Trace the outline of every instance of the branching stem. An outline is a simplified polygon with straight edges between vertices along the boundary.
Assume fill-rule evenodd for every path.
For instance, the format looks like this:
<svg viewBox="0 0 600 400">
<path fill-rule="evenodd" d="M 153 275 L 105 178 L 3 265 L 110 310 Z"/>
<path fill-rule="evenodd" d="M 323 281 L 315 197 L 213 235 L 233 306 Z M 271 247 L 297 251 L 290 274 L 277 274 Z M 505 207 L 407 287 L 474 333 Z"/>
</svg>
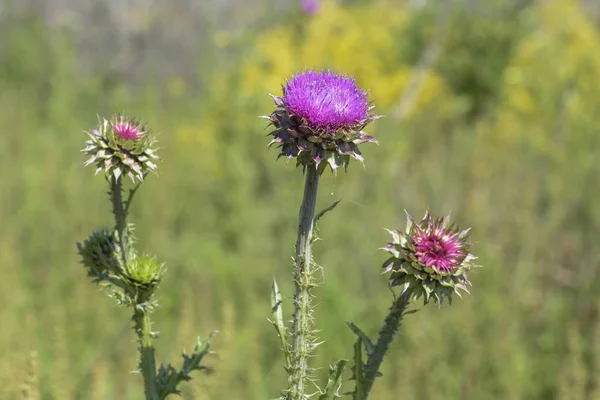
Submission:
<svg viewBox="0 0 600 400">
<path fill-rule="evenodd" d="M 363 381 L 364 389 L 364 398 L 359 400 L 366 400 L 368 397 L 378 373 L 384 357 L 388 350 L 391 343 L 401 324 L 403 316 L 410 301 L 410 294 L 404 293 L 394 300 L 389 313 L 385 319 L 384 324 L 379 333 L 377 342 L 373 351 L 369 356 L 364 371 L 364 377 Z"/>
</svg>

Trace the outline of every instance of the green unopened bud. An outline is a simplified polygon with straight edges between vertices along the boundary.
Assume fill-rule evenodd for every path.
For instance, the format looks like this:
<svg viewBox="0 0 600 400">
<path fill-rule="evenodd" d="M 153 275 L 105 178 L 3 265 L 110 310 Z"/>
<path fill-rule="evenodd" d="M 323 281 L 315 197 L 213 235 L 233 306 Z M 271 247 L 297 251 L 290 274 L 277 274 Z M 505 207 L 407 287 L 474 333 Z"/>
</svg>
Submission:
<svg viewBox="0 0 600 400">
<path fill-rule="evenodd" d="M 107 228 L 102 230 L 95 232 L 87 239 L 83 243 L 77 243 L 79 253 L 82 258 L 82 263 L 88 270 L 88 274 L 96 280 L 105 280 L 110 274 L 120 272 L 119 252 L 112 234 Z"/>
<path fill-rule="evenodd" d="M 125 276 L 128 282 L 133 288 L 146 292 L 152 292 L 160 282 L 164 272 L 164 265 L 157 262 L 156 258 L 145 255 L 134 255 L 128 262 L 127 269 Z"/>
</svg>

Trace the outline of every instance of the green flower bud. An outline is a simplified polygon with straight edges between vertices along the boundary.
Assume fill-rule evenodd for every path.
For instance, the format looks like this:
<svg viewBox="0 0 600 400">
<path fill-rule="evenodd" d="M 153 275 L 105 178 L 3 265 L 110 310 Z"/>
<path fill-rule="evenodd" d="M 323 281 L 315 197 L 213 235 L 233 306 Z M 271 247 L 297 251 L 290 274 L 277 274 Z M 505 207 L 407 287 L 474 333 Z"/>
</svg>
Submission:
<svg viewBox="0 0 600 400">
<path fill-rule="evenodd" d="M 82 263 L 88 270 L 88 274 L 98 281 L 107 279 L 110 274 L 118 273 L 121 269 L 119 250 L 114 237 L 108 229 L 104 229 L 94 233 L 82 243 L 77 243 L 79 253 L 82 258 Z"/>
</svg>

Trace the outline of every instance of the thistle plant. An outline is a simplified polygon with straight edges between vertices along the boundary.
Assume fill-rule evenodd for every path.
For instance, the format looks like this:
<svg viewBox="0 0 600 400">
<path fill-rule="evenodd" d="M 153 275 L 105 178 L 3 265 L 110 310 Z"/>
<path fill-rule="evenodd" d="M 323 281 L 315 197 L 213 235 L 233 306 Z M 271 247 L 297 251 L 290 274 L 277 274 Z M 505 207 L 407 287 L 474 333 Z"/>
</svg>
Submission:
<svg viewBox="0 0 600 400">
<path fill-rule="evenodd" d="M 277 109 L 266 117 L 275 128 L 269 135 L 274 136 L 269 146 L 277 144 L 280 152 L 278 157 L 294 158 L 305 174 L 304 193 L 300 208 L 298 234 L 294 259 L 295 265 L 294 278 L 295 288 L 291 345 L 287 340 L 287 330 L 284 324 L 281 308 L 282 297 L 275 282 L 272 295 L 273 323 L 279 336 L 285 354 L 288 377 L 288 387 L 282 397 L 289 400 L 300 400 L 310 398 L 307 385 L 312 379 L 308 361 L 319 342 L 314 325 L 313 289 L 319 284 L 316 275 L 317 267 L 312 257 L 313 233 L 319 177 L 328 168 L 335 172 L 341 167 L 347 168 L 351 158 L 363 163 L 358 144 L 377 141 L 362 130 L 378 116 L 372 115 L 367 93 L 356 84 L 353 78 L 328 71 L 306 71 L 295 76 L 283 87 L 283 96 L 273 96 Z M 341 377 L 342 362 L 332 369 L 331 394 L 334 390 L 335 382 Z M 326 387 L 321 393 L 328 393 Z"/>
<path fill-rule="evenodd" d="M 116 300 L 117 304 L 131 308 L 133 313 L 132 320 L 137 337 L 140 357 L 139 370 L 143 377 L 146 400 L 161 400 L 172 394 L 180 394 L 178 386 L 181 382 L 191 380 L 190 373 L 195 370 L 208 370 L 200 362 L 209 352 L 211 334 L 204 342 L 198 339 L 193 353 L 189 355 L 184 353 L 182 367 L 177 369 L 169 364 L 156 367 L 154 341 L 158 334 L 152 330 L 151 312 L 159 305 L 154 295 L 166 271 L 165 267 L 153 256 L 138 253 L 135 248 L 134 225 L 128 222 L 129 213 L 133 198 L 150 171 L 156 174 L 158 157 L 154 137 L 140 121 L 117 114 L 110 119 L 100 118 L 97 127 L 86 132 L 89 138 L 83 151 L 89 157 L 85 164 L 96 166 L 96 174 L 103 172 L 109 187 L 108 193 L 115 221 L 114 228 L 101 228 L 77 246 L 82 262 L 93 282 L 107 289 L 108 295 Z M 133 187 L 129 188 L 127 198 L 123 199 L 124 177 L 130 177 Z"/>
<path fill-rule="evenodd" d="M 397 230 L 389 230 L 393 240 L 382 249 L 392 256 L 383 263 L 383 273 L 391 272 L 389 278 L 390 287 L 400 287 L 400 293 L 394 299 L 375 343 L 360 329 L 353 323 L 348 324 L 358 338 L 354 351 L 354 371 L 355 389 L 352 393 L 354 400 L 363 400 L 368 398 L 376 378 L 381 375 L 379 369 L 394 337 L 400 327 L 404 315 L 412 311 L 407 311 L 410 301 L 422 298 L 425 306 L 432 300 L 441 307 L 445 298 L 451 304 L 453 293 L 461 297 L 461 291 L 468 292 L 467 286 L 471 286 L 466 273 L 478 266 L 472 262 L 477 258 L 470 253 L 472 244 L 469 239 L 469 229 L 462 230 L 451 222 L 450 214 L 443 218 L 433 219 L 428 211 L 418 224 L 407 212 L 407 224 L 405 232 Z M 362 362 L 363 347 L 367 355 L 366 363 Z"/>
<path fill-rule="evenodd" d="M 321 389 L 314 381 L 308 362 L 315 348 L 320 344 L 314 322 L 314 290 L 318 285 L 316 273 L 318 267 L 313 259 L 312 251 L 314 223 L 326 212 L 334 208 L 338 201 L 315 216 L 319 177 L 327 168 L 335 173 L 342 166 L 346 171 L 350 160 L 364 161 L 357 145 L 367 142 L 376 142 L 375 138 L 365 133 L 363 129 L 379 116 L 374 115 L 366 93 L 356 85 L 353 78 L 328 71 L 306 71 L 295 76 L 282 87 L 282 96 L 271 95 L 275 102 L 276 110 L 266 117 L 274 128 L 269 134 L 273 138 L 268 146 L 278 145 L 279 157 L 296 160 L 296 167 L 301 166 L 305 175 L 304 194 L 300 208 L 298 234 L 294 259 L 295 264 L 294 279 L 295 286 L 293 323 L 291 329 L 291 344 L 288 340 L 289 331 L 284 321 L 282 306 L 283 297 L 275 281 L 273 285 L 271 299 L 273 323 L 279 337 L 285 356 L 285 365 L 288 376 L 288 387 L 280 397 L 286 400 L 304 400 L 318 394 L 318 400 L 331 400 L 341 397 L 342 376 L 348 361 L 341 359 L 330 367 L 328 383 Z M 396 295 L 375 342 L 355 324 L 347 323 L 358 338 L 353 349 L 352 379 L 355 385 L 354 391 L 345 393 L 355 400 L 363 400 L 368 398 L 384 358 L 406 314 L 411 300 L 424 299 L 424 305 L 432 300 L 441 306 L 445 298 L 451 303 L 453 294 L 461 295 L 461 291 L 468 292 L 467 271 L 476 266 L 473 262 L 476 258 L 470 252 L 469 230 L 461 230 L 451 222 L 450 215 L 435 221 L 428 212 L 418 224 L 407 212 L 407 231 L 391 230 L 392 241 L 383 249 L 391 255 L 384 264 L 384 273 L 390 273 L 390 288 L 401 287 L 400 293 Z M 308 383 L 315 384 L 317 393 L 309 393 Z"/>
</svg>

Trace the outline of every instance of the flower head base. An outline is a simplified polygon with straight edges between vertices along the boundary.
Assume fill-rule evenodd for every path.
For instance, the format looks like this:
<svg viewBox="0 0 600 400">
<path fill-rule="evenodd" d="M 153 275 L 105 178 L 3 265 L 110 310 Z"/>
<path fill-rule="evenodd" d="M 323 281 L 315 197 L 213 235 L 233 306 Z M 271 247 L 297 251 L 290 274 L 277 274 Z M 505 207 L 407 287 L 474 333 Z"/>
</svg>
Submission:
<svg viewBox="0 0 600 400">
<path fill-rule="evenodd" d="M 283 97 L 273 96 L 277 108 L 268 118 L 276 129 L 269 134 L 274 137 L 270 145 L 277 143 L 280 147 L 280 157 L 297 158 L 297 165 L 312 165 L 318 168 L 321 172 L 329 165 L 334 172 L 341 165 L 346 169 L 351 157 L 363 163 L 363 159 L 357 145 L 366 142 L 376 142 L 375 138 L 366 134 L 362 129 L 379 116 L 370 114 L 372 108 L 369 103 L 367 94 L 356 84 L 353 78 L 328 71 L 317 72 L 307 71 L 293 77 L 283 88 Z"/>
<path fill-rule="evenodd" d="M 450 222 L 450 216 L 433 220 L 428 211 L 420 222 L 416 223 L 407 212 L 407 228 L 405 233 L 395 230 L 390 232 L 393 238 L 387 247 L 381 249 L 393 255 L 383 265 L 384 273 L 390 272 L 391 286 L 402 286 L 402 293 L 410 292 L 415 300 L 423 296 L 426 305 L 432 297 L 435 302 L 441 305 L 445 296 L 451 304 L 453 292 L 460 296 L 459 290 L 463 290 L 468 293 L 467 285 L 471 285 L 466 274 L 471 268 L 478 266 L 471 262 L 477 258 L 470 253 L 469 229 L 461 230 Z"/>
<path fill-rule="evenodd" d="M 134 119 L 129 119 L 120 115 L 116 115 L 110 120 L 102 118 L 94 130 L 84 132 L 91 138 L 86 142 L 86 146 L 82 151 L 90 157 L 84 165 L 96 164 L 96 174 L 103 170 L 108 177 L 114 176 L 115 180 L 126 174 L 133 181 L 137 180 L 142 181 L 148 172 L 156 172 L 157 167 L 153 160 L 160 158 L 155 154 L 156 150 L 150 148 L 156 141 L 145 129 L 144 125 Z"/>
</svg>

